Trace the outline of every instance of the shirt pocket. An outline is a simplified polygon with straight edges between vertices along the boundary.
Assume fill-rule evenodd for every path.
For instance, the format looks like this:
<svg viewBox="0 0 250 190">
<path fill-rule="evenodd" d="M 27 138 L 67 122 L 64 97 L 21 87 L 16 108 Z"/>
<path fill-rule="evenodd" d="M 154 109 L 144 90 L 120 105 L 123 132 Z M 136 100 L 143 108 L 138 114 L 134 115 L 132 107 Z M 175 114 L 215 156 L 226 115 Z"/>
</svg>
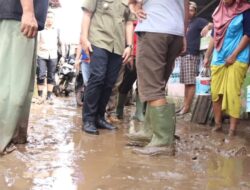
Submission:
<svg viewBox="0 0 250 190">
<path fill-rule="evenodd" d="M 102 1 L 98 1 L 97 8 L 98 12 L 103 13 L 101 14 L 105 14 L 112 15 L 113 7 L 114 0 L 100 0 Z"/>
</svg>

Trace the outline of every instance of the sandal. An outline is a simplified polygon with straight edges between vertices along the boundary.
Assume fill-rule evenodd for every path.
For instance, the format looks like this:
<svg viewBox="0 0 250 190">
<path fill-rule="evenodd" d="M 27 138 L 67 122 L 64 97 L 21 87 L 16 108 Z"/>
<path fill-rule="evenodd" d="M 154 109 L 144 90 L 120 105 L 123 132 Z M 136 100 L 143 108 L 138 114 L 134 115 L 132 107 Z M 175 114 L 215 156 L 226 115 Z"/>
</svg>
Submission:
<svg viewBox="0 0 250 190">
<path fill-rule="evenodd" d="M 185 112 L 179 111 L 181 112 L 176 113 L 176 116 L 184 116 L 186 114 L 191 113 L 189 111 Z"/>
<path fill-rule="evenodd" d="M 5 149 L 3 153 L 4 155 L 5 153 L 5 155 L 10 153 L 16 150 L 17 149 L 15 145 L 12 143 L 10 143 Z"/>
<path fill-rule="evenodd" d="M 181 112 L 184 107 L 181 107 L 175 111 L 176 114 L 180 112 Z"/>
<path fill-rule="evenodd" d="M 216 124 L 214 128 L 213 127 L 212 132 L 218 132 L 222 131 L 222 124 Z"/>
</svg>

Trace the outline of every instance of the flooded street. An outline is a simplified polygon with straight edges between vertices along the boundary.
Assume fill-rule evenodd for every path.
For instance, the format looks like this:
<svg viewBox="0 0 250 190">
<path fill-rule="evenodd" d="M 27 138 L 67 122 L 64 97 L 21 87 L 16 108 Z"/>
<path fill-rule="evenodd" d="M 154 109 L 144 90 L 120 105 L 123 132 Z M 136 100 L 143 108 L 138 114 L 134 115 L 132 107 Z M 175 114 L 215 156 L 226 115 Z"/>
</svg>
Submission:
<svg viewBox="0 0 250 190">
<path fill-rule="evenodd" d="M 250 121 L 241 124 L 239 135 L 232 139 L 227 139 L 225 133 L 213 134 L 210 131 L 210 127 L 196 126 L 182 119 L 177 121 L 177 135 L 181 138 L 176 143 L 176 153 L 175 157 L 160 156 L 156 157 L 139 156 L 131 152 L 133 147 L 127 145 L 126 133 L 130 130 L 136 130 L 139 124 L 126 118 L 123 123 L 119 125 L 119 130 L 112 132 L 104 130 L 100 130 L 100 136 L 85 134 L 81 129 L 81 108 L 77 108 L 74 98 L 72 97 L 65 99 L 56 99 L 54 105 L 39 105 L 33 104 L 30 119 L 30 123 L 28 144 L 18 146 L 18 149 L 10 154 L 0 158 L 0 190 L 97 190 L 135 190 L 139 189 L 144 190 L 222 190 L 250 190 Z M 131 114 L 131 110 L 127 107 L 125 114 Z"/>
</svg>

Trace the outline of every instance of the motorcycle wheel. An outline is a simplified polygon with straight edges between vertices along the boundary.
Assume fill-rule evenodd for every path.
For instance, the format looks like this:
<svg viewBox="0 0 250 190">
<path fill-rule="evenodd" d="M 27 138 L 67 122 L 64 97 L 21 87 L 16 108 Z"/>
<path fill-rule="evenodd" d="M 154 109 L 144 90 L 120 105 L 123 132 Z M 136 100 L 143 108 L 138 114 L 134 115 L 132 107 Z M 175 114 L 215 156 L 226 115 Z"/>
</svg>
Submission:
<svg viewBox="0 0 250 190">
<path fill-rule="evenodd" d="M 56 97 L 60 96 L 60 90 L 59 86 L 54 86 L 53 89 L 53 93 L 54 93 Z"/>
<path fill-rule="evenodd" d="M 70 93 L 69 91 L 65 90 L 65 97 L 69 97 Z"/>
</svg>

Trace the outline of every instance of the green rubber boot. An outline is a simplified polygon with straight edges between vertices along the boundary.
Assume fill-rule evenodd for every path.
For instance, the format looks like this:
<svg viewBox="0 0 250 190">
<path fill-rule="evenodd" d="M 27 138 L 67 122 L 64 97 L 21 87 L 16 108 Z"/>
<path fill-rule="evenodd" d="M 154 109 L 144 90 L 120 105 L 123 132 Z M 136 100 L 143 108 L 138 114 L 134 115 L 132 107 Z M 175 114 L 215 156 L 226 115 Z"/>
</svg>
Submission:
<svg viewBox="0 0 250 190">
<path fill-rule="evenodd" d="M 124 109 L 125 103 L 127 98 L 127 94 L 123 94 L 119 93 L 118 98 L 118 100 L 116 110 L 116 114 L 118 119 L 123 119 Z"/>
<path fill-rule="evenodd" d="M 141 102 L 138 93 L 136 96 L 136 109 L 135 113 L 133 117 L 134 120 L 137 120 L 143 122 L 145 120 L 144 111 L 144 102 Z"/>
<path fill-rule="evenodd" d="M 134 149 L 134 152 L 139 154 L 150 155 L 156 155 L 160 154 L 169 155 L 174 155 L 174 144 L 175 126 L 176 122 L 175 121 L 175 108 L 174 104 L 169 104 L 157 107 L 147 106 L 150 107 L 150 116 L 151 122 L 153 129 L 153 135 L 151 140 L 149 144 L 143 148 L 141 149 Z"/>
<path fill-rule="evenodd" d="M 145 141 L 149 142 L 151 140 L 153 133 L 152 127 L 151 124 L 150 111 L 151 111 L 149 106 L 147 106 L 146 111 L 145 117 L 144 124 L 140 129 L 138 132 L 129 134 L 127 135 L 129 139 L 129 140 L 134 141 Z"/>
</svg>

